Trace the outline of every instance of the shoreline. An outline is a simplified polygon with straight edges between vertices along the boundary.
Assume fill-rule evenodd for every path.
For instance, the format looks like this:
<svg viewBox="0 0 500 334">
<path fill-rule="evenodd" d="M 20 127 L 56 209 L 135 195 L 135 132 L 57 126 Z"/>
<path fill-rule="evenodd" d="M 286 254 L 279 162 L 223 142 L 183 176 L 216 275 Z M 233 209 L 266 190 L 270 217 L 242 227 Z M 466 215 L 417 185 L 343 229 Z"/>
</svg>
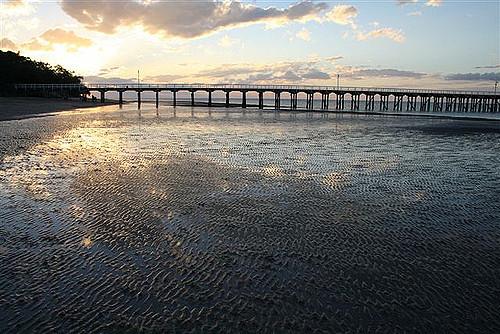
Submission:
<svg viewBox="0 0 500 334">
<path fill-rule="evenodd" d="M 46 116 L 45 114 L 67 111 L 84 108 L 88 108 L 118 104 L 118 101 L 111 100 L 107 100 L 104 103 L 88 101 L 82 101 L 78 98 L 72 98 L 65 100 L 61 98 L 22 97 L 0 97 L 0 121 L 5 121 L 18 120 L 35 117 L 41 117 Z"/>
<path fill-rule="evenodd" d="M 52 113 L 68 111 L 78 109 L 114 105 L 119 105 L 119 101 L 107 99 L 104 103 L 90 101 L 82 101 L 78 98 L 74 98 L 66 100 L 59 98 L 21 97 L 0 97 L 0 121 L 20 120 L 29 118 L 50 116 Z M 448 119 L 474 121 L 485 121 L 500 122 L 500 119 L 477 116 L 470 113 L 456 113 L 456 115 L 447 115 L 413 112 L 393 112 L 389 111 L 385 112 L 378 111 L 326 110 L 308 110 L 302 109 L 292 110 L 288 108 L 282 108 L 278 111 L 291 112 L 308 113 L 312 112 L 336 114 L 386 116 L 396 117 L 400 116 L 407 117 L 419 117 L 439 119 Z M 189 101 L 177 101 L 177 107 L 188 107 L 222 108 L 226 106 L 225 103 L 215 102 L 209 107 L 207 102 L 195 102 L 193 107 Z M 261 111 L 268 112 L 275 111 L 272 105 L 265 105 Z M 237 103 L 231 103 L 228 109 L 241 108 L 241 104 Z M 173 106 L 172 102 L 164 102 L 159 106 Z M 251 104 L 247 104 L 248 109 L 258 108 L 258 105 Z M 145 100 L 141 104 L 154 104 L 154 101 L 149 101 Z M 128 104 L 137 103 L 136 101 L 124 101 L 123 104 Z"/>
</svg>

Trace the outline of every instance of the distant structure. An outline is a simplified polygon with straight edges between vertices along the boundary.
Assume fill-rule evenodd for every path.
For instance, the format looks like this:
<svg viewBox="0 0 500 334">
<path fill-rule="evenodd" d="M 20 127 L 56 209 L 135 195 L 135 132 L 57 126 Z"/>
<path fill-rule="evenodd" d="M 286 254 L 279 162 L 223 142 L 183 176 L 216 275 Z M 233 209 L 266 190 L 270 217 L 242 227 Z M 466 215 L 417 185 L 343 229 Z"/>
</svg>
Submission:
<svg viewBox="0 0 500 334">
<path fill-rule="evenodd" d="M 156 97 L 156 107 L 159 106 L 160 92 L 171 92 L 173 99 L 173 105 L 177 106 L 177 92 L 186 91 L 191 94 L 191 105 L 195 105 L 195 93 L 203 91 L 208 93 L 208 106 L 213 106 L 212 94 L 217 91 L 225 92 L 225 106 L 230 108 L 230 93 L 238 91 L 241 95 L 241 108 L 247 108 L 247 93 L 252 92 L 258 93 L 258 105 L 259 109 L 264 109 L 264 93 L 274 94 L 274 109 L 282 109 L 282 97 L 288 97 L 290 101 L 289 110 L 314 110 L 314 100 L 317 95 L 321 100 L 320 110 L 355 111 L 363 110 L 368 111 L 423 111 L 446 112 L 500 112 L 500 95 L 495 92 L 447 90 L 410 89 L 392 88 L 379 88 L 316 86 L 282 85 L 221 84 L 73 84 L 48 85 L 40 84 L 16 84 L 15 88 L 19 94 L 37 91 L 58 91 L 78 92 L 85 94 L 97 91 L 100 95 L 100 101 L 104 102 L 106 92 L 117 92 L 119 97 L 119 103 L 123 103 L 123 93 L 129 91 L 136 92 L 139 108 L 141 103 L 141 93 L 147 91 L 154 92 Z M 305 108 L 298 108 L 298 96 L 301 92 L 306 95 Z M 346 101 L 350 101 L 349 107 L 346 107 Z M 335 104 L 330 109 L 330 102 Z"/>
</svg>

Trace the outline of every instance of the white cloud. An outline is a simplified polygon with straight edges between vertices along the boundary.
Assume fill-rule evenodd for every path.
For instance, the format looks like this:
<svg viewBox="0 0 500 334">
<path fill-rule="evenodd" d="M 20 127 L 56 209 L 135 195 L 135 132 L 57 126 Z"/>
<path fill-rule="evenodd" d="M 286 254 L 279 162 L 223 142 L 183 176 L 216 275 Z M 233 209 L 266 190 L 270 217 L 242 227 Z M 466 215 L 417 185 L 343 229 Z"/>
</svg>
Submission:
<svg viewBox="0 0 500 334">
<path fill-rule="evenodd" d="M 311 40 L 311 36 L 310 31 L 305 28 L 303 28 L 298 32 L 296 33 L 296 37 L 305 41 L 309 41 Z"/>
<path fill-rule="evenodd" d="M 429 0 L 426 2 L 426 6 L 437 7 L 441 6 L 441 5 L 443 1 L 441 0 Z"/>
<path fill-rule="evenodd" d="M 354 19 L 358 16 L 358 11 L 355 6 L 347 5 L 337 5 L 331 9 L 327 14 L 326 12 L 326 18 L 329 20 L 341 25 L 354 25 Z"/>
<path fill-rule="evenodd" d="M 285 8 L 269 7 L 263 8 L 250 4 L 237 1 L 171 1 L 138 2 L 134 0 L 126 0 L 109 2 L 104 0 L 90 1 L 81 1 L 61 0 L 61 7 L 68 14 L 89 29 L 95 30 L 106 33 L 114 33 L 120 27 L 140 26 L 147 32 L 164 36 L 187 38 L 192 38 L 201 36 L 221 30 L 249 24 L 264 23 L 284 24 L 291 21 L 298 21 L 319 20 L 319 16 L 328 6 L 324 3 L 314 3 L 310 1 L 300 1 Z"/>
<path fill-rule="evenodd" d="M 410 16 L 421 16 L 422 14 L 422 12 L 420 11 L 414 11 L 416 12 L 411 12 L 406 15 Z"/>
<path fill-rule="evenodd" d="M 368 33 L 359 32 L 357 33 L 356 38 L 359 40 L 366 40 L 376 38 L 387 38 L 396 42 L 401 43 L 405 41 L 405 37 L 402 31 L 400 30 L 396 30 L 392 28 L 380 28 L 367 32 Z"/>
<path fill-rule="evenodd" d="M 230 36 L 226 35 L 225 35 L 219 39 L 218 44 L 220 46 L 224 48 L 229 48 L 239 43 L 240 41 L 239 39 L 231 38 Z"/>
<path fill-rule="evenodd" d="M 31 14 L 35 11 L 32 5 L 26 1 L 22 0 L 2 0 L 1 3 L 2 12 L 1 13 L 3 17 L 7 17 L 12 16 L 12 17 L 21 16 L 26 16 Z"/>
<path fill-rule="evenodd" d="M 404 5 L 413 3 L 417 3 L 419 1 L 417 0 L 397 0 L 398 5 Z"/>
</svg>

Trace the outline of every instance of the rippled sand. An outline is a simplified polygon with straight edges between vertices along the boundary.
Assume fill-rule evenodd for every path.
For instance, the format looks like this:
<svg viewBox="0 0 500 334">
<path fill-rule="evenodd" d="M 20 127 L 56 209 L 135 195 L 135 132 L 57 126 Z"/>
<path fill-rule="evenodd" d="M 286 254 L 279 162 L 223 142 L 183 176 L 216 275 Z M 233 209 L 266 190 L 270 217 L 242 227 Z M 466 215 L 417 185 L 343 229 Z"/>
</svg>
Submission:
<svg viewBox="0 0 500 334">
<path fill-rule="evenodd" d="M 161 108 L 159 112 L 145 107 L 140 113 L 129 106 L 119 111 L 114 107 L 59 114 L 53 117 L 0 122 L 0 332 L 84 332 L 88 333 L 161 332 L 397 332 L 429 332 L 496 333 L 500 332 L 500 123 L 412 118 L 213 109 Z"/>
</svg>

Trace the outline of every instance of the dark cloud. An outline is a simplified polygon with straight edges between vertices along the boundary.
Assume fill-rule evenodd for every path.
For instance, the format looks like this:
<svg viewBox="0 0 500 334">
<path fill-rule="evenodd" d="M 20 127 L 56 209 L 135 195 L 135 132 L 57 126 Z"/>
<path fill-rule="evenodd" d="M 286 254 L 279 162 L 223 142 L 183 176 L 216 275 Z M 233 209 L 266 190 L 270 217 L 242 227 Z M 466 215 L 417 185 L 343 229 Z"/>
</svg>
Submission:
<svg viewBox="0 0 500 334">
<path fill-rule="evenodd" d="M 334 62 L 338 60 L 340 60 L 344 58 L 343 56 L 331 56 L 333 57 L 328 57 L 324 59 L 328 61 Z"/>
<path fill-rule="evenodd" d="M 246 79 L 247 82 L 258 82 L 267 80 L 271 80 L 275 79 L 275 77 L 272 72 L 267 72 L 269 73 L 260 73 L 249 75 Z"/>
<path fill-rule="evenodd" d="M 312 69 L 307 72 L 302 74 L 302 78 L 307 79 L 313 79 L 326 80 L 331 78 L 331 77 L 328 73 L 320 71 L 321 70 L 316 69 Z"/>
<path fill-rule="evenodd" d="M 113 67 L 107 68 L 103 68 L 99 70 L 98 76 L 100 76 L 108 74 L 120 68 L 119 66 L 115 66 Z"/>
<path fill-rule="evenodd" d="M 421 78 L 427 75 L 419 72 L 408 71 L 393 69 L 358 69 L 360 70 L 355 70 L 351 72 L 353 77 L 376 77 L 383 78 L 394 77 L 417 78 Z"/>
<path fill-rule="evenodd" d="M 500 72 L 496 73 L 492 72 L 490 73 L 460 73 L 452 74 L 444 76 L 445 81 L 446 80 L 455 81 L 500 81 Z"/>
<path fill-rule="evenodd" d="M 500 68 L 500 64 L 496 64 L 498 65 L 492 65 L 480 66 L 476 66 L 475 69 L 493 69 Z"/>
<path fill-rule="evenodd" d="M 69 15 L 84 25 L 89 29 L 96 30 L 106 33 L 114 33 L 118 27 L 127 26 L 142 25 L 145 30 L 151 33 L 188 38 L 198 37 L 215 31 L 240 25 L 271 21 L 280 22 L 309 19 L 316 17 L 321 12 L 328 7 L 325 3 L 314 3 L 310 1 L 304 1 L 296 3 L 284 9 L 273 7 L 262 8 L 251 4 L 234 1 L 229 2 L 223 1 L 178 1 L 140 2 L 132 0 L 114 1 L 110 2 L 103 0 L 90 1 L 62 0 L 61 5 L 63 10 Z"/>
</svg>

